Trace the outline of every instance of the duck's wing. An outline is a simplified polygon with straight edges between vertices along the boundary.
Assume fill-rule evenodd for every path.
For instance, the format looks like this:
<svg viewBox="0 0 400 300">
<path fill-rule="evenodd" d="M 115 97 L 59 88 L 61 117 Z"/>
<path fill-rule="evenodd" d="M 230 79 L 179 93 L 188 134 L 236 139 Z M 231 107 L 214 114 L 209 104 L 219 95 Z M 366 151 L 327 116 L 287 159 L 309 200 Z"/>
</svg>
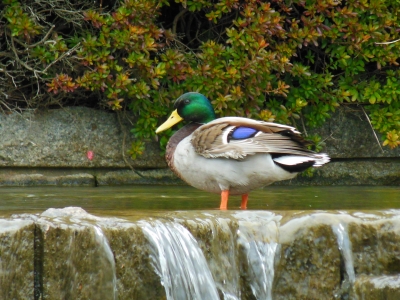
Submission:
<svg viewBox="0 0 400 300">
<path fill-rule="evenodd" d="M 314 161 L 316 158 L 321 158 L 322 154 L 317 154 L 307 149 L 308 142 L 305 141 L 297 130 L 290 126 L 238 117 L 224 117 L 203 125 L 193 132 L 191 142 L 197 153 L 207 158 L 214 158 L 221 157 L 239 160 L 244 158 L 249 155 L 254 155 L 258 153 L 270 153 L 277 163 L 290 164 L 294 165 L 301 162 L 314 160 L 311 165 L 317 166 L 321 165 L 329 161 L 327 155 L 325 160 L 318 163 Z"/>
</svg>

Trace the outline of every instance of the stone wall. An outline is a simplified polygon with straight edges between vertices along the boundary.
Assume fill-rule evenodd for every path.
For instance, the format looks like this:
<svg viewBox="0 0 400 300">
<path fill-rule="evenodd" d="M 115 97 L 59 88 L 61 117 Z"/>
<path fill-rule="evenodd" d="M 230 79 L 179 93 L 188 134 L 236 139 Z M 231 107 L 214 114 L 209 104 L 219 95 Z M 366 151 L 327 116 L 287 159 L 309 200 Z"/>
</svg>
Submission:
<svg viewBox="0 0 400 300">
<path fill-rule="evenodd" d="M 165 184 L 182 184 L 167 168 L 164 158 L 160 153 L 157 141 L 146 141 L 146 152 L 136 160 L 132 160 L 127 152 L 133 140 L 130 130 L 134 121 L 128 114 L 119 116 L 115 113 L 81 107 L 70 107 L 61 109 L 37 112 L 28 111 L 0 116 L 0 185 L 14 186 L 47 185 L 102 185 L 158 183 Z M 279 184 L 322 185 L 400 185 L 400 149 L 381 148 L 362 109 L 355 107 L 343 107 L 337 111 L 323 127 L 307 133 L 318 133 L 323 137 L 326 144 L 325 150 L 331 157 L 333 162 L 316 170 L 313 177 L 301 176 L 294 180 L 279 183 Z M 91 161 L 87 156 L 89 150 L 94 154 Z M 132 166 L 138 173 L 131 171 Z"/>
</svg>

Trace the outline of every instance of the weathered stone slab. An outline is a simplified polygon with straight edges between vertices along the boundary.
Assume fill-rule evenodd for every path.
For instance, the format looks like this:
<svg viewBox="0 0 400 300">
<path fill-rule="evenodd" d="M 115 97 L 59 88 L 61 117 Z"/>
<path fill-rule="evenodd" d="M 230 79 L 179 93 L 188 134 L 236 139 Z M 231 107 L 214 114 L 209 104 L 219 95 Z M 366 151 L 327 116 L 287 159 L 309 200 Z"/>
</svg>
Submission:
<svg viewBox="0 0 400 300">
<path fill-rule="evenodd" d="M 136 169 L 137 172 L 127 169 L 116 170 L 98 169 L 62 169 L 52 168 L 48 169 L 38 168 L 22 169 L 9 168 L 0 170 L 0 186 L 84 186 L 131 185 L 151 184 L 178 185 L 187 185 L 167 168 L 146 170 L 140 169 Z M 294 179 L 274 183 L 274 185 L 372 185 L 400 185 L 400 160 L 379 160 L 377 161 L 365 160 L 359 161 L 340 161 L 332 162 L 320 168 L 316 169 L 311 177 L 300 174 Z"/>
<path fill-rule="evenodd" d="M 326 299 L 334 299 L 335 295 L 339 293 L 341 285 L 341 257 L 338 245 L 337 238 L 332 229 L 332 224 L 336 223 L 336 215 L 322 215 L 316 214 L 293 219 L 281 226 L 279 231 L 280 257 L 275 266 L 275 274 L 273 290 L 274 299 L 311 299 L 319 300 Z"/>
<path fill-rule="evenodd" d="M 2 137 L 0 144 L 0 166 L 23 166 L 36 167 L 40 166 L 79 167 L 127 167 L 122 156 L 123 151 L 122 146 L 125 137 L 125 153 L 133 140 L 130 131 L 132 123 L 127 120 L 129 114 L 122 115 L 120 124 L 115 113 L 81 107 L 67 107 L 67 108 L 37 112 L 33 111 L 26 111 L 20 114 L 14 113 L 8 115 L 0 114 L 0 133 Z M 317 129 L 309 130 L 308 133 L 318 133 L 323 137 L 326 144 L 326 151 L 332 158 L 363 158 L 386 157 L 400 157 L 400 149 L 391 150 L 388 146 L 381 148 L 362 109 L 355 106 L 339 108 L 323 126 Z M 144 155 L 133 161 L 126 155 L 132 165 L 142 168 L 154 168 L 167 167 L 156 142 L 148 143 Z M 87 151 L 93 151 L 94 157 L 92 162 L 86 157 Z M 382 137 L 378 133 L 378 138 Z"/>
<path fill-rule="evenodd" d="M 96 186 L 95 177 L 92 175 L 83 173 L 64 175 L 54 175 L 34 173 L 35 174 L 0 174 L 0 186 Z"/>
<path fill-rule="evenodd" d="M 161 285 L 160 276 L 155 271 L 149 253 L 148 242 L 145 238 L 141 228 L 137 225 L 133 223 L 117 223 L 111 224 L 103 224 L 103 230 L 108 239 L 110 246 L 113 250 L 113 254 L 115 258 L 116 266 L 118 300 L 143 299 L 166 299 L 164 287 Z"/>
<path fill-rule="evenodd" d="M 345 161 L 336 161 L 315 169 L 311 177 L 300 174 L 294 179 L 276 182 L 274 185 L 364 185 L 400 185 L 400 160 L 385 160 L 381 159 L 377 161 L 367 160 Z M 158 169 L 154 170 L 138 170 L 142 177 L 133 171 L 129 170 L 98 172 L 96 176 L 98 186 L 99 185 L 144 184 L 186 184 L 172 173 L 169 169 Z"/>
<path fill-rule="evenodd" d="M 356 299 L 369 300 L 396 300 L 400 299 L 400 275 L 396 275 L 392 276 L 375 276 L 377 277 L 369 276 L 360 276 L 356 281 L 354 285 L 353 291 L 352 298 Z"/>
<path fill-rule="evenodd" d="M 362 108 L 355 106 L 343 106 L 337 110 L 332 116 L 324 125 L 317 129 L 313 129 L 308 133 L 317 133 L 322 137 L 326 144 L 325 151 L 333 158 L 364 158 L 387 157 L 400 157 L 400 149 L 399 147 L 393 150 L 388 147 L 381 147 L 382 137 L 379 133 L 375 133 L 379 139 L 379 143 L 376 138 L 369 122 Z M 300 132 L 302 130 L 300 126 L 299 128 Z"/>
<path fill-rule="evenodd" d="M 378 275 L 385 274 L 400 274 L 400 217 L 395 218 L 373 220 L 367 220 L 363 222 L 353 222 L 349 224 L 349 234 L 352 244 L 354 266 L 356 274 Z"/>
<path fill-rule="evenodd" d="M 38 112 L 32 111 L 26 111 L 20 114 L 14 113 L 8 115 L 0 114 L 0 166 L 15 167 L 98 167 L 126 167 L 122 154 L 127 152 L 133 140 L 129 131 L 132 126 L 127 120 L 121 117 L 122 123 L 120 124 L 115 113 L 81 107 L 68 107 L 68 108 Z M 159 147 L 157 143 L 147 143 L 145 153 L 134 161 L 126 155 L 129 163 L 136 167 L 148 168 L 165 167 L 166 165 L 163 157 L 159 155 Z M 87 151 L 92 151 L 94 155 L 92 160 L 87 159 Z M 122 148 L 125 143 L 125 149 Z"/>
<path fill-rule="evenodd" d="M 14 299 L 18 300 L 34 298 L 34 236 L 35 226 L 33 222 L 29 220 L 15 219 L 0 219 L 0 299 Z"/>
<path fill-rule="evenodd" d="M 140 227 L 135 224 L 121 219 L 111 218 L 102 218 L 91 215 L 79 208 L 70 207 L 63 209 L 50 209 L 41 214 L 39 218 L 34 217 L 38 230 L 36 234 L 38 242 L 42 247 L 40 274 L 41 290 L 40 299 L 121 299 L 165 299 L 165 292 L 160 282 L 160 277 L 154 270 L 148 250 L 148 244 Z"/>
<path fill-rule="evenodd" d="M 274 185 L 400 185 L 400 160 L 362 160 L 335 161 L 314 170 L 313 176 L 309 177 L 300 173 L 295 179 L 283 181 L 274 183 Z"/>
<path fill-rule="evenodd" d="M 91 223 L 100 219 L 86 213 L 83 209 L 70 207 L 65 209 L 50 209 L 44 212 L 36 221 L 38 229 L 36 238 L 41 245 L 42 252 L 41 263 L 41 299 L 45 300 L 60 299 L 74 299 L 78 300 L 101 299 L 116 299 L 115 276 L 115 264 L 111 250 L 100 228 Z"/>
<path fill-rule="evenodd" d="M 172 173 L 171 169 L 156 169 L 154 170 L 138 170 L 138 173 L 131 170 L 124 170 L 104 172 L 98 173 L 96 177 L 97 184 L 100 186 L 103 185 L 115 185 L 138 184 L 163 184 L 167 185 L 186 184 Z"/>
</svg>

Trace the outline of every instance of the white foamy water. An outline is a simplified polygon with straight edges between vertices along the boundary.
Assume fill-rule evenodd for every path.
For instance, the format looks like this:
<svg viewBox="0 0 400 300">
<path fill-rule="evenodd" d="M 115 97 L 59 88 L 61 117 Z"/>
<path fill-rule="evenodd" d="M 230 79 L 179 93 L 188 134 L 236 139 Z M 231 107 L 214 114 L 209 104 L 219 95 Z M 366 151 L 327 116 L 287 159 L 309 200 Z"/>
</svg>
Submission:
<svg viewBox="0 0 400 300">
<path fill-rule="evenodd" d="M 151 223 L 144 221 L 140 221 L 139 223 L 146 237 L 150 243 L 151 249 L 151 258 L 155 270 L 161 278 L 161 282 L 165 289 L 168 300 L 205 300 L 215 300 L 219 299 L 218 293 L 213 279 L 204 256 L 196 241 L 187 229 L 178 223 L 155 221 Z"/>
<path fill-rule="evenodd" d="M 355 281 L 355 273 L 354 269 L 352 253 L 351 244 L 348 234 L 347 228 L 340 223 L 332 225 L 332 229 L 337 238 L 338 246 L 344 260 L 345 268 L 350 283 L 353 284 Z"/>
<path fill-rule="evenodd" d="M 107 239 L 104 234 L 101 228 L 97 226 L 93 226 L 96 241 L 99 246 L 100 252 L 101 254 L 99 258 L 101 262 L 101 266 L 108 272 L 105 276 L 106 283 L 111 287 L 107 290 L 111 290 L 111 295 L 113 300 L 117 300 L 117 286 L 116 269 L 115 265 L 114 256 Z"/>
<path fill-rule="evenodd" d="M 272 286 L 274 278 L 274 264 L 275 256 L 278 246 L 278 226 L 280 218 L 269 212 L 241 212 L 234 215 L 239 220 L 238 243 L 242 248 L 246 257 L 247 269 L 247 280 L 256 299 L 261 299 L 272 300 Z"/>
</svg>

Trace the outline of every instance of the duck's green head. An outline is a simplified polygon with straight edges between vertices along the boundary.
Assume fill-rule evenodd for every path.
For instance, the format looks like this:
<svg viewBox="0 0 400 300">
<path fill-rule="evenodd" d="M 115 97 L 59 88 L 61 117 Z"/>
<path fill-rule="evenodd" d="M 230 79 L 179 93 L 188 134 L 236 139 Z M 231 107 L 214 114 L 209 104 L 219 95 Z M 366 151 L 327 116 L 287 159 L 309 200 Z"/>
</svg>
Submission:
<svg viewBox="0 0 400 300">
<path fill-rule="evenodd" d="M 188 121 L 200 123 L 207 123 L 215 119 L 215 113 L 213 108 L 209 100 L 203 95 L 199 93 L 194 92 L 190 92 L 184 94 L 177 99 L 174 104 L 175 109 L 168 119 L 161 126 L 157 128 L 156 133 L 158 133 L 168 129 L 183 120 Z"/>
</svg>

